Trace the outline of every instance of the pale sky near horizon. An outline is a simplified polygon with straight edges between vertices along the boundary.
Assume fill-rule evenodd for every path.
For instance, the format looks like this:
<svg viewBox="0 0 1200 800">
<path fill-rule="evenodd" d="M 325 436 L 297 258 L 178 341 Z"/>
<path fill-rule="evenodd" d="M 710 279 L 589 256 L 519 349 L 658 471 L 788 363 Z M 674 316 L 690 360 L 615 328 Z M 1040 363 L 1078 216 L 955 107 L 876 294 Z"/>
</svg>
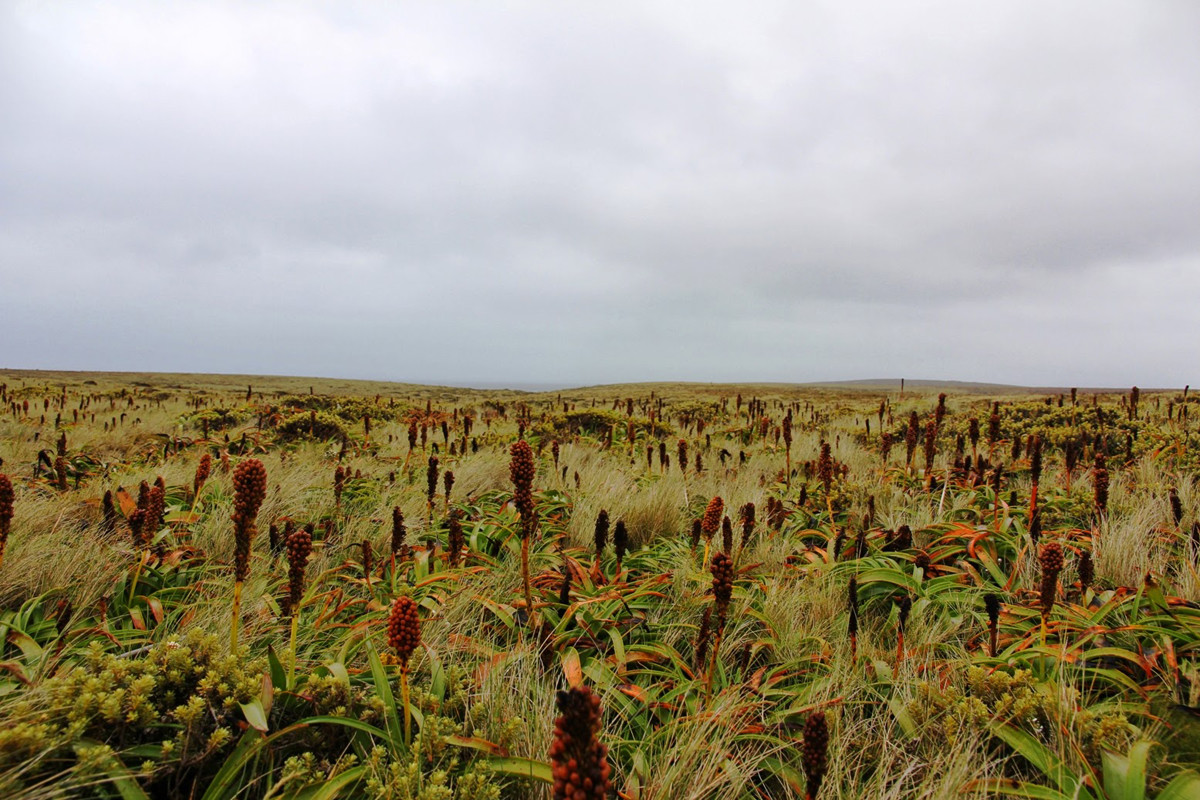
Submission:
<svg viewBox="0 0 1200 800">
<path fill-rule="evenodd" d="M 646 380 L 805 381 L 897 377 L 1072 386 L 1200 385 L 1200 2 L 1092 2 L 544 2 L 0 2 L 0 367 L 315 375 L 424 382 L 583 385 Z"/>
</svg>

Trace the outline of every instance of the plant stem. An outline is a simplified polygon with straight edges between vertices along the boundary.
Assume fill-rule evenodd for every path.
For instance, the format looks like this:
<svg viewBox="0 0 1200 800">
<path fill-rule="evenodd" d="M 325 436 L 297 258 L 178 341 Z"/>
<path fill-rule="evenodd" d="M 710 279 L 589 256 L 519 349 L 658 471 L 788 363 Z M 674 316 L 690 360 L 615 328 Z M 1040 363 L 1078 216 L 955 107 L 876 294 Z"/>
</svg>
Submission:
<svg viewBox="0 0 1200 800">
<path fill-rule="evenodd" d="M 532 628 L 533 622 L 533 604 L 531 590 L 529 570 L 529 538 L 527 535 L 522 537 L 521 550 L 521 561 L 523 586 L 526 603 L 526 607 L 529 623 Z"/>
<path fill-rule="evenodd" d="M 238 638 L 240 614 L 241 601 L 243 585 L 243 581 L 235 581 L 234 594 L 232 608 L 231 631 L 231 652 L 236 658 L 238 651 Z"/>
<path fill-rule="evenodd" d="M 140 556 L 138 564 L 135 567 L 133 579 L 131 583 L 129 601 L 131 605 L 136 594 L 136 587 L 140 576 L 140 572 L 146 562 L 148 555 L 148 550 L 143 550 Z"/>
<path fill-rule="evenodd" d="M 402 702 L 404 710 L 404 742 L 406 746 L 409 746 L 411 739 L 411 714 L 409 704 L 410 700 L 408 678 L 408 667 L 405 663 L 401 668 L 401 686 Z"/>
</svg>

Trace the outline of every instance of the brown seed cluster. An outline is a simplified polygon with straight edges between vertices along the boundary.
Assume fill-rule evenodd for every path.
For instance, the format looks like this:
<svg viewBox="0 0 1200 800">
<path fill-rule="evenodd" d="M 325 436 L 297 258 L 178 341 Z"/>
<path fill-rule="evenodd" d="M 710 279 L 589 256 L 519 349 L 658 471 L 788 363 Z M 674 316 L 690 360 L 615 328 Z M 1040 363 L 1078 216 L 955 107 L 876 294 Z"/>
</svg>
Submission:
<svg viewBox="0 0 1200 800">
<path fill-rule="evenodd" d="M 1098 516 L 1105 514 L 1107 510 L 1109 483 L 1109 475 L 1106 465 L 1106 459 L 1103 451 L 1098 451 L 1095 456 L 1094 475 L 1094 506 Z"/>
<path fill-rule="evenodd" d="M 723 499 L 719 496 L 714 496 L 708 503 L 701 522 L 702 533 L 706 538 L 711 539 L 720 527 L 723 514 L 724 506 Z"/>
<path fill-rule="evenodd" d="M 450 566 L 459 566 L 464 546 L 464 533 L 459 514 L 457 510 L 450 513 L 448 520 L 448 553 Z"/>
<path fill-rule="evenodd" d="M 831 448 L 828 442 L 822 442 L 818 462 L 818 477 L 821 482 L 826 495 L 829 494 L 833 478 L 833 462 L 831 452 Z"/>
<path fill-rule="evenodd" d="M 15 494 L 10 478 L 0 472 L 0 556 L 2 556 L 11 528 L 11 523 L 14 513 L 14 506 Z"/>
<path fill-rule="evenodd" d="M 549 751 L 553 775 L 552 797 L 556 800 L 605 800 L 609 794 L 611 769 L 607 761 L 607 747 L 596 738 L 601 728 L 601 712 L 599 698 L 586 686 L 558 693 L 557 702 L 560 715 L 555 722 L 554 740 Z"/>
<path fill-rule="evenodd" d="M 628 534 L 625 522 L 622 520 L 618 520 L 615 526 L 613 534 L 613 543 L 615 553 L 618 563 L 622 561 L 627 552 L 629 543 Z"/>
<path fill-rule="evenodd" d="M 420 623 L 417 604 L 410 597 L 402 596 L 393 601 L 388 622 L 388 642 L 396 654 L 403 670 L 407 670 L 410 658 L 420 644 Z"/>
<path fill-rule="evenodd" d="M 722 628 L 727 615 L 733 589 L 734 569 L 732 559 L 726 553 L 719 551 L 713 555 L 710 567 L 713 581 L 713 593 L 719 624 Z"/>
<path fill-rule="evenodd" d="M 297 529 L 286 538 L 286 549 L 289 566 L 288 576 L 289 580 L 288 615 L 294 614 L 300 603 L 303 595 L 304 580 L 307 562 L 312 550 L 312 538 L 310 533 L 303 529 Z"/>
<path fill-rule="evenodd" d="M 748 545 L 750 539 L 755 525 L 756 509 L 753 502 L 748 502 L 740 508 L 739 514 L 742 528 L 741 547 L 744 548 Z"/>
<path fill-rule="evenodd" d="M 609 526 L 609 516 L 607 510 L 602 509 L 598 514 L 595 524 L 594 531 L 594 540 L 595 552 L 598 559 L 601 556 L 608 540 Z"/>
<path fill-rule="evenodd" d="M 1053 607 L 1056 593 L 1058 576 L 1064 566 L 1064 557 L 1062 547 L 1056 542 L 1051 542 L 1042 546 L 1039 556 L 1042 573 L 1042 579 L 1040 595 L 1042 617 L 1048 617 Z"/>
<path fill-rule="evenodd" d="M 393 556 L 399 556 L 405 547 L 406 531 L 403 514 L 398 506 L 393 508 L 392 515 L 392 528 L 391 549 Z"/>
<path fill-rule="evenodd" d="M 333 483 L 333 489 L 336 506 L 340 507 L 342 495 L 345 487 L 345 482 L 347 478 L 347 471 L 340 465 L 335 468 Z"/>
<path fill-rule="evenodd" d="M 262 462 L 256 459 L 249 459 L 238 464 L 234 471 L 233 480 L 235 495 L 233 521 L 235 525 L 235 579 L 239 582 L 244 581 L 249 572 L 249 560 L 252 540 L 256 530 L 256 517 L 266 494 L 267 474 Z"/>
<path fill-rule="evenodd" d="M 146 496 L 145 515 L 143 522 L 145 538 L 150 539 L 162 528 L 165 506 L 165 499 L 163 487 L 157 483 L 148 489 Z"/>
<path fill-rule="evenodd" d="M 806 797 L 811 800 L 817 796 L 827 770 L 828 729 L 824 712 L 818 710 L 811 713 L 805 724 L 803 733 L 802 762 L 806 778 Z"/>
<path fill-rule="evenodd" d="M 439 474 L 439 459 L 435 456 L 430 456 L 428 460 L 427 471 L 427 500 L 431 505 L 436 494 Z"/>
<path fill-rule="evenodd" d="M 534 507 L 532 488 L 535 471 L 533 452 L 528 443 L 521 439 L 510 447 L 510 477 L 514 487 L 513 499 L 522 521 L 522 537 L 528 537 L 532 531 L 532 523 Z"/>
<path fill-rule="evenodd" d="M 194 476 L 193 489 L 193 495 L 197 495 L 211 474 L 212 460 L 210 453 L 205 453 L 201 458 L 199 462 Z"/>
</svg>

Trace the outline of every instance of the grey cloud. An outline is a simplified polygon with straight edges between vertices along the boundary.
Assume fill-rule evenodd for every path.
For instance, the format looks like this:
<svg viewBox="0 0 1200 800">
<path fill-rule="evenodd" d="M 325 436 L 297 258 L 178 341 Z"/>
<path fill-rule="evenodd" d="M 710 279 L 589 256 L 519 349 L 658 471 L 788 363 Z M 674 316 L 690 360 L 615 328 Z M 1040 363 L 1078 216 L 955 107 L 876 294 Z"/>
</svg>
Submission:
<svg viewBox="0 0 1200 800">
<path fill-rule="evenodd" d="M 1187 299 L 1200 271 L 1199 49 L 1200 11 L 1194 4 L 925 3 L 762 3 L 733 11 L 725 4 L 260 4 L 0 5 L 0 194 L 0 335 L 19 342 L 13 366 L 284 372 L 443 381 L 800 380 L 898 375 L 1023 382 L 1182 384 L 1193 375 L 1200 349 Z M 72 325 L 29 336 L 48 307 L 60 308 Z"/>
</svg>

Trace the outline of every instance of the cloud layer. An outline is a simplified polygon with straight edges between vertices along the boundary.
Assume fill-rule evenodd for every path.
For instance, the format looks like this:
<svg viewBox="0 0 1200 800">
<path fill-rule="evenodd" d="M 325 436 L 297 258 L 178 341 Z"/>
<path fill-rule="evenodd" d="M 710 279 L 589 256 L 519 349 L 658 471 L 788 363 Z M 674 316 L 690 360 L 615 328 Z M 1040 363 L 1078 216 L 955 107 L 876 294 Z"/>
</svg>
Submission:
<svg viewBox="0 0 1200 800">
<path fill-rule="evenodd" d="M 602 4 L 0 3 L 0 328 L 7 366 L 308 374 L 422 381 L 591 383 L 654 379 L 798 381 L 898 376 L 1047 384 L 1172 386 L 1200 382 L 1200 147 L 1200 5 L 1167 0 L 1151 3 L 919 3 Z"/>
</svg>

